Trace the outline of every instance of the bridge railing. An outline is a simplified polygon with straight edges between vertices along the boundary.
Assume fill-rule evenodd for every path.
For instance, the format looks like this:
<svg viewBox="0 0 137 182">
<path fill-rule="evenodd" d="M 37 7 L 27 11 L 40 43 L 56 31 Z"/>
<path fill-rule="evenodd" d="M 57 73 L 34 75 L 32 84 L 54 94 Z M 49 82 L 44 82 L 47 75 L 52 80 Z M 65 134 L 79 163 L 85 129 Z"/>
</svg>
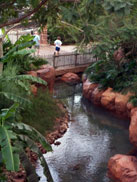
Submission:
<svg viewBox="0 0 137 182">
<path fill-rule="evenodd" d="M 56 68 L 63 67 L 72 66 L 76 66 L 74 67 L 78 66 L 88 64 L 96 61 L 98 59 L 94 57 L 93 56 L 91 53 L 82 53 L 84 54 L 78 53 L 68 53 L 66 54 L 60 54 L 59 56 L 53 55 L 53 67 Z"/>
</svg>

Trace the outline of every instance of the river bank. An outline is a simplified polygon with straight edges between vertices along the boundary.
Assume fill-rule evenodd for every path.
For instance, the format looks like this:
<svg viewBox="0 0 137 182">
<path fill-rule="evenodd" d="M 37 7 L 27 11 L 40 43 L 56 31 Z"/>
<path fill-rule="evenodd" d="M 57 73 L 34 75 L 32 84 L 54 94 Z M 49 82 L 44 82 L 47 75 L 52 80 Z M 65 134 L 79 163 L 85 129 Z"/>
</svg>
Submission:
<svg viewBox="0 0 137 182">
<path fill-rule="evenodd" d="M 83 85 L 83 95 L 92 102 L 96 105 L 102 106 L 111 112 L 122 118 L 128 118 L 130 119 L 129 132 L 129 137 L 130 141 L 136 149 L 137 145 L 137 108 L 132 105 L 132 104 L 128 102 L 130 97 L 132 94 L 128 92 L 125 96 L 119 93 L 113 92 L 112 88 L 109 88 L 105 90 L 100 90 L 98 86 L 98 84 L 92 83 L 88 80 L 84 80 Z M 133 182 L 137 181 L 137 161 L 136 154 L 133 154 L 136 156 L 128 155 L 121 155 L 117 154 L 110 158 L 110 159 L 108 163 L 108 169 L 109 169 L 108 173 L 111 178 L 116 181 L 118 180 L 121 182 Z"/>
</svg>

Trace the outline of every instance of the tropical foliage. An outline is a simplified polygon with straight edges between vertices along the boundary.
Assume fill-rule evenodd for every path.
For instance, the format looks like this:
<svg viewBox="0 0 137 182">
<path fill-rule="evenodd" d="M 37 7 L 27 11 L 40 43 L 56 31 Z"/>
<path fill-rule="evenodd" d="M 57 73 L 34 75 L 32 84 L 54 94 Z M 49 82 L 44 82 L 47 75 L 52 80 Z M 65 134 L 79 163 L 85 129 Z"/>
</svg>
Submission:
<svg viewBox="0 0 137 182">
<path fill-rule="evenodd" d="M 52 151 L 51 146 L 47 143 L 45 139 L 38 131 L 31 127 L 25 124 L 18 122 L 16 122 L 16 109 L 18 108 L 18 104 L 14 104 L 14 105 L 7 109 L 3 109 L 1 110 L 0 119 L 0 143 L 1 149 L 0 151 L 2 155 L 2 160 L 6 166 L 7 169 L 11 171 L 18 171 L 20 162 L 22 159 L 22 156 L 27 158 L 25 151 L 26 147 L 30 146 L 29 147 L 32 151 L 37 152 L 40 159 L 41 163 L 45 169 L 45 174 L 46 172 L 49 181 L 52 181 L 47 165 L 43 156 L 36 144 L 36 142 L 37 142 L 41 143 L 44 148 L 49 151 Z M 35 174 L 35 181 L 39 181 L 37 174 L 34 171 L 33 178 Z M 29 181 L 33 181 L 33 179 L 29 178 Z M 25 163 L 22 161 L 23 163 L 25 168 Z"/>
<path fill-rule="evenodd" d="M 22 107 L 29 104 L 30 102 L 28 96 L 31 95 L 31 83 L 37 83 L 44 84 L 46 85 L 45 81 L 39 78 L 34 77 L 29 75 L 20 75 L 16 74 L 18 73 L 17 67 L 15 66 L 8 65 L 1 75 L 0 76 L 0 93 L 1 103 L 1 107 L 10 106 L 9 104 L 10 104 L 13 102 L 18 102 Z M 7 99 L 11 101 L 5 102 Z"/>
<path fill-rule="evenodd" d="M 10 40 L 5 41 L 3 48 L 4 48 L 4 55 L 2 59 L 1 60 L 2 63 L 4 63 L 4 69 L 8 63 L 9 64 L 16 65 L 18 68 L 19 73 L 25 73 L 25 72 L 33 69 L 33 70 L 37 69 L 42 65 L 47 63 L 47 61 L 41 58 L 36 57 L 35 58 L 33 53 L 36 51 L 31 47 L 35 44 L 33 40 L 33 36 L 28 35 L 22 36 L 13 44 L 9 41 Z"/>
<path fill-rule="evenodd" d="M 35 51 L 31 49 L 25 49 L 29 46 L 31 46 L 34 44 L 30 35 L 21 37 L 13 46 L 9 41 L 4 47 L 4 57 L 0 60 L 5 64 L 4 69 L 0 77 L 0 98 L 1 102 L 0 106 L 1 112 L 0 119 L 1 123 L 0 130 L 0 145 L 1 147 L 0 152 L 2 156 L 1 163 L 4 163 L 7 170 L 12 171 L 18 171 L 20 162 L 23 164 L 26 171 L 28 170 L 27 168 L 31 169 L 31 171 L 29 170 L 32 174 L 27 173 L 28 181 L 34 181 L 34 177 L 36 182 L 40 180 L 39 179 L 31 163 L 27 158 L 25 151 L 27 147 L 34 152 L 36 152 L 45 170 L 45 174 L 49 181 L 53 181 L 51 176 L 46 162 L 39 148 L 37 147 L 36 142 L 40 142 L 47 151 L 52 149 L 46 141 L 44 137 L 36 130 L 32 127 L 28 125 L 21 123 L 21 110 L 30 109 L 32 103 L 30 99 L 32 94 L 31 91 L 31 84 L 37 83 L 46 85 L 45 81 L 41 79 L 30 75 L 20 74 L 32 68 L 32 66 L 36 68 L 42 64 L 46 62 L 41 59 L 33 57 L 30 54 Z M 17 102 L 19 104 L 13 104 Z M 3 179 L 3 175 L 1 179 Z"/>
<path fill-rule="evenodd" d="M 137 55 L 136 51 L 137 45 L 137 25 L 135 20 L 137 16 L 137 4 L 134 0 L 126 2 L 121 0 L 117 0 L 109 1 L 105 0 L 102 5 L 103 13 L 97 17 L 96 16 L 95 22 L 91 26 L 92 30 L 91 31 L 92 36 L 93 36 L 91 49 L 92 53 L 98 58 L 98 62 L 91 65 L 86 71 L 89 79 L 94 82 L 99 83 L 100 88 L 104 88 L 111 87 L 115 90 L 121 92 L 125 92 L 130 91 L 136 95 L 130 99 L 136 103 L 137 87 L 137 71 L 136 73 L 137 63 L 136 64 Z M 86 44 L 88 42 L 84 41 L 82 42 Z"/>
</svg>

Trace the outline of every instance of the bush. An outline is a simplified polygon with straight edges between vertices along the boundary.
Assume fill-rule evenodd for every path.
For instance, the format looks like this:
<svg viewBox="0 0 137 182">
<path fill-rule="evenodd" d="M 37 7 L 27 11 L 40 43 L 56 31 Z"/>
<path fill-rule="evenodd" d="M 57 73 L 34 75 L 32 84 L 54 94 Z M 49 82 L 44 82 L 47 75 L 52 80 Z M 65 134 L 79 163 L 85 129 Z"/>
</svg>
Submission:
<svg viewBox="0 0 137 182">
<path fill-rule="evenodd" d="M 40 89 L 41 90 L 38 90 L 37 96 L 33 96 L 31 97 L 31 101 L 32 103 L 31 108 L 27 109 L 26 110 L 22 112 L 23 122 L 32 126 L 42 133 L 43 135 L 48 130 L 52 130 L 53 128 L 55 119 L 63 114 L 62 112 L 57 105 L 56 101 L 52 97 L 49 93 L 48 91 L 44 91 Z"/>
</svg>

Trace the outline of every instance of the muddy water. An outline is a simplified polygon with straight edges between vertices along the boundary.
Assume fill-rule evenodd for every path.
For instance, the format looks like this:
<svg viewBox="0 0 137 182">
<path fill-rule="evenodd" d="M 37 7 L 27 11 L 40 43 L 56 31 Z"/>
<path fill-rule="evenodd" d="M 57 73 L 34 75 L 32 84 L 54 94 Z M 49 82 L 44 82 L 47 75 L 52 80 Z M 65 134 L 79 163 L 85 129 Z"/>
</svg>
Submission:
<svg viewBox="0 0 137 182">
<path fill-rule="evenodd" d="M 82 97 L 81 85 L 74 86 L 70 86 L 60 83 L 56 85 L 55 92 L 55 97 L 62 99 L 67 105 L 72 118 L 73 122 L 70 122 L 68 130 L 62 138 L 58 139 L 62 144 L 58 146 L 52 145 L 53 149 L 53 152 L 47 153 L 45 157 L 47 161 L 52 175 L 55 182 L 110 182 L 107 176 L 107 163 L 110 157 L 117 153 L 122 154 L 126 154 L 131 148 L 128 137 L 128 126 L 129 122 L 124 120 L 123 121 L 116 118 L 104 109 L 95 106 Z M 46 181 L 45 177 L 41 174 L 41 178 L 40 182 L 44 182 Z M 39 165 L 37 170 L 39 174 L 42 173 L 42 169 Z"/>
</svg>

